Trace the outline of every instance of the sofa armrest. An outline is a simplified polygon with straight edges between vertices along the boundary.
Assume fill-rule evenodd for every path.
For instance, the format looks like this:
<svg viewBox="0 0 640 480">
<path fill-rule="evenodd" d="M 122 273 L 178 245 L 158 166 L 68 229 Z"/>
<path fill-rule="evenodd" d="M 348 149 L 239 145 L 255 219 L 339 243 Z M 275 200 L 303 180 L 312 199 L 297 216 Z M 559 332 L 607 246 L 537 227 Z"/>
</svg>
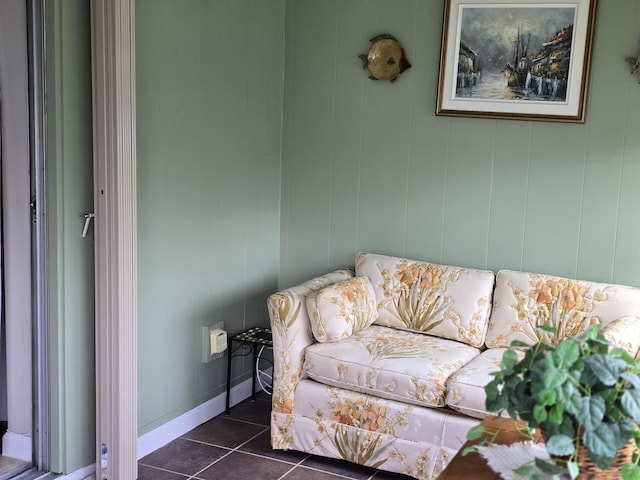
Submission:
<svg viewBox="0 0 640 480">
<path fill-rule="evenodd" d="M 284 413 L 292 413 L 294 405 L 294 393 L 301 378 L 304 359 L 304 352 L 307 346 L 315 342 L 312 332 L 306 305 L 306 296 L 312 292 L 332 284 L 353 277 L 354 273 L 350 270 L 337 270 L 299 285 L 271 295 L 267 300 L 273 340 L 273 396 L 272 401 L 273 411 Z"/>
<path fill-rule="evenodd" d="M 618 347 L 623 349 L 633 357 L 639 360 L 640 352 L 640 317 L 636 316 L 627 316 L 614 320 L 603 327 L 601 331 L 604 337 Z"/>
</svg>

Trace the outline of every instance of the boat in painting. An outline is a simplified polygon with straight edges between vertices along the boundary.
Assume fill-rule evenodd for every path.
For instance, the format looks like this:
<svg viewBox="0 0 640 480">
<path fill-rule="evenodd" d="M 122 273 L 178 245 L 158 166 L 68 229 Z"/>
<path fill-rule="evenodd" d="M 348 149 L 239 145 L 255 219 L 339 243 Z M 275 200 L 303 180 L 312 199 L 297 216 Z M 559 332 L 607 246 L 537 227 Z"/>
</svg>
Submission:
<svg viewBox="0 0 640 480">
<path fill-rule="evenodd" d="M 502 73 L 506 79 L 508 87 L 517 87 L 524 88 L 526 83 L 527 77 L 531 69 L 531 62 L 529 56 L 529 50 L 531 35 L 528 33 L 526 41 L 518 26 L 518 32 L 514 43 L 511 63 L 507 63 Z"/>
<path fill-rule="evenodd" d="M 517 89 L 521 89 L 541 99 L 562 100 L 566 98 L 568 78 L 569 74 L 573 33 L 573 25 L 569 25 L 555 33 L 548 41 L 543 43 L 539 51 L 529 56 L 530 35 L 524 36 L 518 29 L 518 36 L 514 43 L 513 64 L 508 63 L 502 73 L 506 79 L 508 86 Z"/>
</svg>

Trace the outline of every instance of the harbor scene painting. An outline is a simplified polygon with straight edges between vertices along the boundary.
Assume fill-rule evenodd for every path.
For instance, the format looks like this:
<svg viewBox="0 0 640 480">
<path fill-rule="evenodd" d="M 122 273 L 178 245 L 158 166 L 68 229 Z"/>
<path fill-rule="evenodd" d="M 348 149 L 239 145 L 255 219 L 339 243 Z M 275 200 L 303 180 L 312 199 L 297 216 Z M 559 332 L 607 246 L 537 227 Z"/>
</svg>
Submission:
<svg viewBox="0 0 640 480">
<path fill-rule="evenodd" d="M 515 8 L 494 7 L 490 8 L 462 8 L 461 18 L 456 91 L 456 96 L 508 100 L 553 101 L 566 102 L 573 36 L 573 27 L 576 12 L 575 7 L 541 8 L 527 6 Z"/>
<path fill-rule="evenodd" d="M 572 122 L 583 123 L 595 16 L 595 0 L 578 0 L 562 3 L 552 0 L 446 0 L 441 53 L 436 115 L 466 116 Z"/>
</svg>

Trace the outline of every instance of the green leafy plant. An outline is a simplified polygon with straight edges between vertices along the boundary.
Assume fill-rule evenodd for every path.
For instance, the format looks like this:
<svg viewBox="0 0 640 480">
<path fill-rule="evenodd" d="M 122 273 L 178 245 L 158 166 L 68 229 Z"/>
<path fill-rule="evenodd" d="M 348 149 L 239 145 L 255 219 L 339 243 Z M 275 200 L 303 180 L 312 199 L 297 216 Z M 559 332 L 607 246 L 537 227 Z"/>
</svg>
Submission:
<svg viewBox="0 0 640 480">
<path fill-rule="evenodd" d="M 551 461 L 536 459 L 535 464 L 539 471 L 544 472 L 544 478 L 568 474 L 572 478 L 576 478 L 580 470 L 578 455 L 580 444 L 587 448 L 589 460 L 603 471 L 612 465 L 619 451 L 630 442 L 635 442 L 636 450 L 632 459 L 622 467 L 621 475 L 625 480 L 640 479 L 640 468 L 637 447 L 640 443 L 640 364 L 624 350 L 614 346 L 599 333 L 599 326 L 592 326 L 581 337 L 567 337 L 554 346 L 541 342 L 531 345 L 516 341 L 505 351 L 498 371 L 492 374 L 494 378 L 485 386 L 487 411 L 496 412 L 507 411 L 511 418 L 526 421 L 529 429 L 539 428 L 543 435 Z M 517 473 L 533 475 L 529 466 Z M 542 331 L 552 332 L 554 328 L 541 326 Z"/>
</svg>

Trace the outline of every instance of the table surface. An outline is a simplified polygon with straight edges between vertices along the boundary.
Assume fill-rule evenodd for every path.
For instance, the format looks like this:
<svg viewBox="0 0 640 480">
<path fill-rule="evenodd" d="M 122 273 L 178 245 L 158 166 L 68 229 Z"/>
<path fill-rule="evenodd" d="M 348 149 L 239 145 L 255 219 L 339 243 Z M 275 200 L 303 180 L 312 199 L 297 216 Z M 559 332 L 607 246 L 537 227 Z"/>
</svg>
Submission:
<svg viewBox="0 0 640 480">
<path fill-rule="evenodd" d="M 271 329 L 264 327 L 253 327 L 253 328 L 237 334 L 232 337 L 232 340 L 256 344 L 261 344 L 269 346 L 273 346 L 272 345 Z"/>
<path fill-rule="evenodd" d="M 453 459 L 436 479 L 439 480 L 457 480 L 469 478 L 476 480 L 501 480 L 500 475 L 495 472 L 489 467 L 484 459 L 479 453 L 475 452 L 469 453 L 463 457 L 462 452 L 468 447 L 479 443 L 487 436 L 486 435 L 477 440 L 471 441 L 466 441 Z M 493 432 L 499 431 L 494 443 L 497 444 L 510 444 L 529 439 L 528 435 L 517 429 L 518 424 L 523 425 L 522 421 L 517 423 L 510 418 L 488 417 L 481 422 L 485 425 L 485 430 Z M 539 439 L 539 435 L 534 436 Z"/>
</svg>

